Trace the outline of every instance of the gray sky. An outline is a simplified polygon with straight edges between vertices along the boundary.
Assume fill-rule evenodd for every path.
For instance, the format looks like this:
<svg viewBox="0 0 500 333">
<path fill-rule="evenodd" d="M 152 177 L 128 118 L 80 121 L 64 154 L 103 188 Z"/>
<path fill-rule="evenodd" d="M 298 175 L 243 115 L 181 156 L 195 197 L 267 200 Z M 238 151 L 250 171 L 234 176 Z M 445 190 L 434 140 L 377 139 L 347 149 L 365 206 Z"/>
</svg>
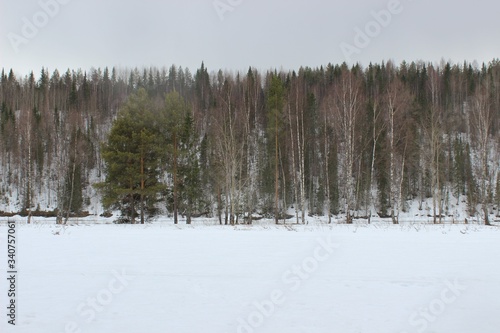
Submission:
<svg viewBox="0 0 500 333">
<path fill-rule="evenodd" d="M 443 58 L 455 62 L 471 61 L 486 62 L 500 56 L 500 28 L 498 22 L 500 4 L 490 0 L 477 0 L 469 3 L 446 0 L 361 0 L 357 1 L 295 0 L 138 0 L 0 0 L 0 66 L 24 75 L 33 69 L 38 76 L 42 65 L 52 71 L 57 67 L 61 72 L 69 68 L 87 70 L 91 67 L 120 66 L 169 66 L 173 64 L 196 70 L 203 60 L 209 69 L 246 70 L 250 65 L 263 70 L 271 68 L 297 69 L 301 66 L 315 67 L 329 63 L 360 62 L 365 66 L 370 62 L 392 59 L 396 62 L 418 60 L 438 62 Z"/>
</svg>

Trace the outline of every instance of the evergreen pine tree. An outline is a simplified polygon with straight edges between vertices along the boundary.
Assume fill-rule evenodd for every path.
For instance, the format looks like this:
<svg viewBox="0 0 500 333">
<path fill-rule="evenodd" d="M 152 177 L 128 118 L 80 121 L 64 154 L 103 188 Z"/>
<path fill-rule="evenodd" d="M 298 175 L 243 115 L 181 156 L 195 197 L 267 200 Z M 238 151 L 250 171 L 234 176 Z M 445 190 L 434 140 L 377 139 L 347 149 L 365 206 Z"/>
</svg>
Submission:
<svg viewBox="0 0 500 333">
<path fill-rule="evenodd" d="M 155 205 L 157 200 L 157 194 L 163 189 L 160 181 L 161 145 L 158 122 L 147 93 L 144 89 L 139 89 L 137 94 L 133 94 L 120 112 L 112 128 L 106 144 L 103 148 L 103 156 L 106 166 L 107 175 L 106 180 L 100 187 L 103 191 L 103 203 L 106 208 L 116 208 L 121 210 L 122 216 L 120 222 L 133 223 L 139 215 L 141 224 L 145 223 L 145 218 L 155 215 L 156 211 Z"/>
<path fill-rule="evenodd" d="M 279 149 L 280 135 L 282 132 L 282 116 L 284 104 L 284 97 L 285 91 L 283 83 L 280 77 L 276 73 L 270 77 L 270 84 L 267 98 L 268 116 L 268 135 L 269 137 L 268 142 L 270 143 L 269 148 L 269 166 L 272 166 L 274 175 L 274 215 L 275 223 L 278 224 L 280 212 L 279 211 L 279 197 L 280 176 L 279 167 Z M 270 155 L 274 155 L 273 159 Z"/>
<path fill-rule="evenodd" d="M 200 177 L 200 169 L 198 161 L 198 148 L 196 143 L 196 139 L 194 131 L 194 122 L 190 111 L 186 113 L 180 139 L 181 141 L 180 153 L 181 157 L 180 159 L 179 172 L 181 180 L 181 195 L 183 208 L 186 214 L 186 220 L 187 224 L 191 224 L 191 219 L 193 212 L 197 210 L 200 199 L 201 190 Z"/>
<path fill-rule="evenodd" d="M 176 91 L 170 93 L 166 95 L 165 107 L 163 115 L 162 126 L 165 131 L 163 136 L 168 144 L 167 146 L 168 150 L 169 170 L 173 178 L 172 201 L 172 209 L 174 216 L 174 224 L 178 224 L 178 216 L 180 193 L 179 194 L 180 180 L 179 170 L 180 148 L 182 139 L 183 125 L 186 114 L 189 113 L 188 109 L 183 99 Z M 176 70 L 171 68 L 171 75 Z"/>
<path fill-rule="evenodd" d="M 453 175 L 452 180 L 453 178 L 453 192 L 455 196 L 459 199 L 461 195 L 465 195 L 466 183 L 465 163 L 464 152 L 465 148 L 460 138 L 454 141 L 454 158 Z"/>
</svg>

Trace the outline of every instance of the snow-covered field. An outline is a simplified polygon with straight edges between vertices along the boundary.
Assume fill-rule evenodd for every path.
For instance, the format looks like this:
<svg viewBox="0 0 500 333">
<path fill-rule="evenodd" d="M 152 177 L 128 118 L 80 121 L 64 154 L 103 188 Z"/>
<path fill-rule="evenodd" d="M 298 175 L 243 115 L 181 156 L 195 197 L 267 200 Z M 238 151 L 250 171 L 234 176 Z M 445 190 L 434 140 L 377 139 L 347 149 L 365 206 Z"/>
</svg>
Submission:
<svg viewBox="0 0 500 333">
<path fill-rule="evenodd" d="M 271 332 L 302 333 L 397 333 L 408 332 L 498 333 L 500 328 L 500 228 L 474 225 L 410 225 L 394 226 L 389 224 L 359 225 L 334 225 L 316 224 L 282 227 L 263 222 L 259 225 L 228 227 L 196 222 L 194 226 L 174 225 L 165 221 L 147 225 L 82 224 L 63 227 L 37 219 L 33 225 L 18 223 L 16 228 L 18 269 L 16 326 L 7 324 L 7 225 L 0 224 L 1 312 L 0 332 L 35 333 L 94 332 L 147 333 L 152 332 L 235 333 Z"/>
</svg>

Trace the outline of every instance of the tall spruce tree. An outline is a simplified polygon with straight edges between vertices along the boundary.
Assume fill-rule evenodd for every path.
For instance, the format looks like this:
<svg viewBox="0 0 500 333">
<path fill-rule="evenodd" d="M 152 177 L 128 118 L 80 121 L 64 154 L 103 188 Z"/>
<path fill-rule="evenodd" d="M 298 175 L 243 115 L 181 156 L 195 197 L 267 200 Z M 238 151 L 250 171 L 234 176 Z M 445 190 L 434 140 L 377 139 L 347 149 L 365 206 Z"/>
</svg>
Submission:
<svg viewBox="0 0 500 333">
<path fill-rule="evenodd" d="M 280 144 L 280 134 L 282 134 L 282 127 L 283 125 L 282 116 L 284 105 L 284 92 L 285 94 L 283 82 L 276 72 L 270 78 L 269 89 L 267 98 L 268 118 L 268 129 L 269 143 L 274 144 L 269 146 L 269 153 L 274 155 L 274 159 L 269 159 L 274 169 L 274 215 L 275 223 L 278 224 L 280 215 L 279 202 L 280 198 L 279 194 L 280 180 L 279 164 L 280 156 L 279 152 Z"/>
<path fill-rule="evenodd" d="M 181 151 L 181 145 L 183 129 L 183 123 L 187 113 L 189 113 L 188 107 L 182 97 L 175 90 L 166 96 L 162 122 L 163 132 L 163 137 L 168 144 L 167 147 L 170 173 L 173 179 L 172 201 L 173 205 L 174 224 L 178 224 L 178 216 L 180 195 L 179 191 L 180 183 L 179 166 Z M 171 68 L 170 75 L 175 75 L 175 68 Z"/>
<path fill-rule="evenodd" d="M 180 189 L 181 203 L 186 215 L 186 223 L 191 225 L 191 218 L 193 214 L 199 206 L 201 189 L 200 176 L 200 169 L 198 161 L 198 153 L 199 149 L 196 140 L 193 119 L 191 112 L 186 112 L 183 126 L 180 138 L 180 157 L 179 162 Z"/>
<path fill-rule="evenodd" d="M 160 181 L 161 145 L 158 120 L 147 93 L 144 89 L 139 89 L 137 93 L 132 95 L 119 113 L 118 117 L 114 123 L 107 141 L 103 148 L 103 156 L 106 166 L 106 181 L 100 186 L 103 190 L 103 203 L 105 207 L 120 209 L 122 214 L 120 222 L 135 224 L 137 216 L 140 216 L 140 223 L 144 224 L 146 217 L 154 216 L 156 212 L 155 204 L 157 200 L 157 196 L 163 187 Z"/>
</svg>

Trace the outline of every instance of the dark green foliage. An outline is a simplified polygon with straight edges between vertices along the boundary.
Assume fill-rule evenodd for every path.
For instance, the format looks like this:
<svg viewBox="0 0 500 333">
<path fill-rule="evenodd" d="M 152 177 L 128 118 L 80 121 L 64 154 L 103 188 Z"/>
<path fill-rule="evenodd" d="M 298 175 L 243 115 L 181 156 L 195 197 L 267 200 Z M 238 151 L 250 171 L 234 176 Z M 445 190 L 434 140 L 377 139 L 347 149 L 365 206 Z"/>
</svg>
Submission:
<svg viewBox="0 0 500 333">
<path fill-rule="evenodd" d="M 76 83 L 73 79 L 73 81 L 71 84 L 71 91 L 68 98 L 69 104 L 70 105 L 74 107 L 76 107 L 78 102 L 78 94 L 76 84 Z"/>
<path fill-rule="evenodd" d="M 179 173 L 183 166 L 183 160 L 187 147 L 190 143 L 185 140 L 190 140 L 190 128 L 193 122 L 186 123 L 187 114 L 190 112 L 185 102 L 178 92 L 174 91 L 166 95 L 165 102 L 165 107 L 162 114 L 162 135 L 167 145 L 166 149 L 168 164 L 168 169 L 173 178 L 172 199 L 172 207 L 169 206 L 169 211 L 173 212 L 174 218 L 174 223 L 178 224 L 178 213 L 182 199 L 181 195 L 182 175 Z M 176 67 L 171 67 L 169 76 L 172 81 L 176 74 Z"/>
<path fill-rule="evenodd" d="M 336 145 L 332 145 L 329 157 L 329 174 L 330 184 L 328 184 L 330 187 L 330 209 L 333 214 L 339 214 L 339 190 L 338 167 L 338 153 Z"/>
<path fill-rule="evenodd" d="M 273 141 L 276 135 L 276 131 L 279 137 L 284 134 L 282 130 L 284 125 L 282 117 L 283 117 L 283 112 L 285 93 L 285 88 L 281 79 L 277 74 L 273 74 L 270 78 L 270 83 L 268 92 L 267 97 L 267 126 L 268 136 L 274 145 L 275 142 Z M 272 148 L 273 153 L 275 148 Z"/>
<path fill-rule="evenodd" d="M 103 203 L 106 208 L 120 209 L 122 213 L 122 222 L 135 223 L 136 217 L 141 216 L 141 223 L 144 223 L 145 217 L 152 217 L 156 212 L 157 195 L 163 187 L 160 182 L 161 149 L 160 132 L 157 115 L 151 105 L 147 92 L 143 89 L 139 89 L 137 93 L 132 95 L 120 112 L 117 119 L 114 123 L 106 145 L 103 146 L 103 158 L 106 164 L 107 177 L 105 183 L 100 186 L 103 191 Z"/>
<path fill-rule="evenodd" d="M 310 176 L 305 178 L 305 188 L 310 190 L 305 192 L 306 197 L 309 201 L 309 210 L 318 214 L 322 214 L 324 198 L 319 198 L 316 196 L 320 193 L 317 187 L 317 180 L 320 175 L 320 169 L 318 145 L 319 132 L 318 128 L 323 128 L 319 125 L 316 98 L 313 93 L 309 93 L 306 97 L 304 108 L 304 113 L 308 115 L 304 120 L 306 130 L 305 137 L 305 158 L 306 160 L 304 173 Z M 321 200 L 321 202 L 316 202 L 316 200 Z M 316 213 L 320 211 L 322 213 Z"/>
<path fill-rule="evenodd" d="M 0 109 L 0 134 L 3 134 L 4 132 L 6 122 L 7 124 L 8 118 L 8 110 L 5 102 L 2 102 Z"/>
<path fill-rule="evenodd" d="M 468 143 L 464 143 L 461 138 L 455 140 L 453 147 L 454 152 L 453 175 L 453 193 L 459 200 L 461 196 L 466 196 L 467 204 L 469 208 L 469 212 L 471 215 L 475 213 L 478 195 L 477 190 L 477 185 L 473 173 L 470 152 L 470 147 Z"/>
<path fill-rule="evenodd" d="M 279 188 L 280 180 L 280 141 L 283 137 L 284 133 L 283 128 L 284 127 L 283 112 L 285 93 L 285 88 L 282 79 L 275 73 L 268 76 L 269 84 L 266 103 L 267 111 L 267 129 L 268 155 L 267 162 L 263 169 L 262 185 L 261 189 L 263 189 L 265 198 L 263 210 L 267 212 L 273 210 L 276 223 L 278 223 L 279 207 L 279 201 L 281 193 Z"/>
<path fill-rule="evenodd" d="M 187 111 L 185 115 L 183 127 L 180 136 L 179 181 L 181 210 L 185 211 L 187 218 L 187 223 L 190 224 L 192 215 L 197 212 L 202 204 L 201 199 L 200 167 L 198 161 L 198 153 L 199 149 L 196 141 L 196 137 L 194 131 L 194 124 L 191 112 Z"/>
<path fill-rule="evenodd" d="M 454 143 L 454 160 L 453 177 L 454 185 L 453 192 L 456 198 L 461 198 L 459 197 L 466 194 L 467 175 L 466 170 L 466 163 L 467 159 L 466 154 L 466 145 L 464 145 L 461 139 L 457 139 Z"/>
<path fill-rule="evenodd" d="M 64 187 L 63 205 L 64 209 L 72 213 L 77 214 L 81 212 L 83 205 L 82 180 L 82 168 L 80 163 L 75 163 L 73 159 L 68 167 L 65 179 Z"/>
<path fill-rule="evenodd" d="M 319 185 L 315 195 L 316 198 L 315 203 L 315 214 L 321 216 L 325 215 L 324 214 L 325 200 L 325 190 L 323 184 L 319 184 Z"/>
<path fill-rule="evenodd" d="M 467 200 L 469 211 L 471 215 L 475 214 L 476 210 L 476 206 L 478 202 L 478 189 L 473 173 L 471 159 L 470 145 L 467 143 L 465 151 L 465 176 L 467 192 Z"/>
<path fill-rule="evenodd" d="M 377 142 L 377 146 L 378 158 L 376 158 L 375 167 L 376 179 L 377 183 L 379 204 L 378 211 L 380 216 L 388 216 L 390 207 L 390 184 L 389 173 L 390 165 L 389 156 L 386 137 L 387 135 L 386 131 L 383 131 L 380 138 Z"/>
<path fill-rule="evenodd" d="M 475 207 L 478 202 L 477 198 L 478 192 L 477 194 L 478 189 L 474 177 L 472 168 L 469 144 L 463 143 L 462 138 L 457 138 L 454 143 L 454 154 L 453 177 L 453 192 L 456 197 L 466 196 L 470 214 L 474 213 L 476 208 Z"/>
<path fill-rule="evenodd" d="M 222 211 L 231 203 L 229 192 L 236 198 L 233 215 L 256 213 L 281 216 L 284 209 L 301 206 L 302 180 L 305 200 L 311 214 L 321 214 L 329 191 L 331 212 L 341 213 L 339 190 L 346 180 L 339 176 L 343 171 L 345 143 L 340 130 L 342 120 L 336 113 L 341 103 L 338 97 L 342 75 L 348 72 L 360 80 L 362 87 L 358 96 L 360 105 L 368 111 L 360 113 L 353 128 L 354 152 L 352 198 L 351 208 L 357 215 L 369 210 L 372 199 L 381 215 L 388 215 L 390 186 L 388 132 L 378 135 L 384 128 L 388 131 L 387 101 L 385 95 L 394 80 L 399 81 L 404 102 L 399 107 L 400 117 L 396 118 L 397 135 L 394 143 L 396 179 L 404 165 L 402 200 L 425 200 L 438 193 L 442 201 L 435 204 L 447 206 L 451 193 L 473 213 L 484 196 L 478 185 L 479 175 L 473 164 L 477 163 L 478 147 L 471 111 L 482 86 L 492 113 L 490 140 L 498 140 L 500 125 L 499 60 L 477 67 L 469 63 L 436 65 L 420 62 L 393 64 L 370 64 L 366 70 L 357 65 L 351 68 L 344 64 L 316 68 L 304 67 L 295 72 L 271 71 L 260 73 L 254 68 L 234 74 L 222 71 L 212 76 L 203 63 L 193 76 L 187 70 L 177 66 L 158 68 L 68 70 L 60 75 L 56 70 L 51 77 L 46 69 L 17 79 L 13 70 L 2 71 L 0 82 L 0 183 L 3 196 L 29 208 L 37 207 L 44 193 L 50 193 L 49 205 L 72 213 L 88 208 L 82 194 L 96 177 L 107 177 L 101 187 L 105 207 L 122 209 L 124 222 L 131 222 L 139 216 L 153 216 L 158 208 L 167 208 L 189 217 L 209 212 Z M 219 127 L 229 115 L 234 116 L 234 140 L 238 145 L 236 156 L 238 173 L 228 184 L 217 144 L 221 137 Z M 486 201 L 500 205 L 500 187 L 494 170 L 490 170 Z M 374 140 L 377 140 L 373 176 L 371 168 Z M 493 165 L 496 152 L 490 151 L 489 166 Z M 304 145 L 303 155 L 299 156 L 299 143 Z M 430 147 L 437 147 L 434 156 L 430 157 Z M 377 198 L 371 198 L 371 184 L 374 188 Z M 429 128 L 436 128 L 436 136 L 430 135 Z M 438 146 L 430 146 L 431 136 Z M 73 139 L 75 130 L 78 134 L 77 143 Z M 97 214 L 101 207 L 92 207 Z M 326 156 L 329 156 L 327 176 Z"/>
</svg>

